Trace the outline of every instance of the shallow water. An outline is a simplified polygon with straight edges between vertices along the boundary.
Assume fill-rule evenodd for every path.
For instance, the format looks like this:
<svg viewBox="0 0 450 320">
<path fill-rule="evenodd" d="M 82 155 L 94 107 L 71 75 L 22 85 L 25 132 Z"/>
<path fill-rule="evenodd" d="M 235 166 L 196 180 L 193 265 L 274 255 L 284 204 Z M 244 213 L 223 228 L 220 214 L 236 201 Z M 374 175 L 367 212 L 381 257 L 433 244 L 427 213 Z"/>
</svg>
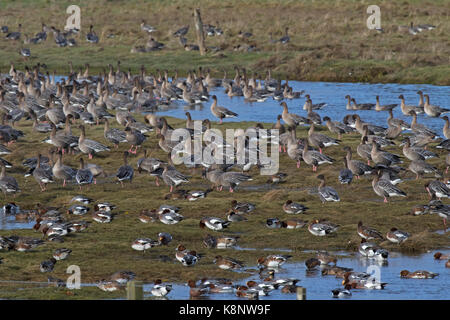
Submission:
<svg viewBox="0 0 450 320">
<path fill-rule="evenodd" d="M 4 230 L 25 229 L 30 229 L 34 226 L 35 222 L 35 220 L 16 220 L 16 217 L 13 215 L 5 215 L 4 213 L 0 213 L 0 230 Z"/>
<path fill-rule="evenodd" d="M 348 94 L 355 98 L 357 103 L 376 103 L 375 96 L 379 95 L 381 105 L 396 103 L 400 104 L 393 110 L 394 117 L 410 122 L 412 118 L 404 116 L 401 111 L 399 95 L 404 94 L 406 105 L 418 105 L 419 96 L 416 92 L 421 90 L 430 96 L 430 103 L 445 108 L 450 108 L 450 86 L 438 86 L 423 84 L 378 84 L 356 83 L 311 82 L 295 81 L 289 81 L 289 85 L 293 87 L 295 91 L 305 90 L 305 94 L 310 94 L 313 104 L 324 102 L 328 104 L 321 110 L 314 110 L 323 117 L 328 116 L 333 120 L 341 121 L 346 114 L 353 113 L 359 114 L 364 121 L 387 127 L 387 121 L 388 113 L 368 110 L 357 111 L 345 109 L 347 101 L 344 97 Z M 248 103 L 244 101 L 244 97 L 227 97 L 222 87 L 210 91 L 210 95 L 215 94 L 218 98 L 218 104 L 238 113 L 239 117 L 224 120 L 224 122 L 241 121 L 275 122 L 277 115 L 283 111 L 279 101 L 270 98 L 260 103 Z M 201 105 L 188 106 L 184 101 L 176 101 L 170 109 L 156 112 L 160 115 L 165 115 L 185 119 L 185 112 L 189 110 L 194 120 L 207 118 L 214 121 L 219 121 L 210 113 L 211 100 Z M 441 118 L 431 118 L 423 114 L 418 116 L 418 123 L 423 123 L 441 135 L 444 122 Z M 303 94 L 300 99 L 286 100 L 290 112 L 304 116 L 308 113 L 302 108 L 305 101 Z"/>
<path fill-rule="evenodd" d="M 380 264 L 362 257 L 357 253 L 350 256 L 345 252 L 337 252 L 348 257 L 338 257 L 338 266 L 353 268 L 353 271 L 373 273 L 366 269 L 371 265 L 380 270 L 380 281 L 388 283 L 384 290 L 352 290 L 352 296 L 344 299 L 361 300 L 398 300 L 402 299 L 411 300 L 417 299 L 424 300 L 434 299 L 443 300 L 450 299 L 450 269 L 445 267 L 445 260 L 434 260 L 433 256 L 436 251 L 416 256 L 403 255 L 393 252 L 391 253 L 387 264 Z M 331 276 L 322 276 L 319 270 L 308 274 L 303 261 L 298 263 L 286 263 L 275 273 L 275 279 L 286 278 L 296 278 L 301 280 L 296 285 L 307 288 L 307 300 L 322 300 L 337 299 L 332 297 L 331 290 L 342 287 L 342 279 Z M 405 269 L 410 271 L 423 270 L 439 273 L 439 276 L 433 279 L 400 279 L 400 271 Z M 167 299 L 189 299 L 189 287 L 182 284 L 173 284 L 173 290 L 168 294 Z M 296 300 L 296 294 L 284 294 L 279 290 L 273 290 L 269 296 L 260 297 L 260 300 Z M 237 297 L 232 293 L 222 293 L 220 294 L 211 294 L 204 299 L 219 300 L 242 299 Z M 248 280 L 260 281 L 258 274 L 238 282 L 243 284 Z M 145 297 L 150 297 L 151 283 L 144 286 Z M 449 250 L 440 252 L 449 255 Z"/>
</svg>

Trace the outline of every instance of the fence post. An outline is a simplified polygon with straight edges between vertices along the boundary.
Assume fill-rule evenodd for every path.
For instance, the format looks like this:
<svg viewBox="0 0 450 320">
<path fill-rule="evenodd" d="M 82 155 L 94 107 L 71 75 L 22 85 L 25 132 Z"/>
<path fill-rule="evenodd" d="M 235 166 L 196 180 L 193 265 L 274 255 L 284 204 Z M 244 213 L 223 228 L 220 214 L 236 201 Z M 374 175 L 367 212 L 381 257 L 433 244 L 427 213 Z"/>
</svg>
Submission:
<svg viewBox="0 0 450 320">
<path fill-rule="evenodd" d="M 194 19 L 196 31 L 197 41 L 197 43 L 199 47 L 200 55 L 204 55 L 206 53 L 204 35 L 203 26 L 200 13 L 200 9 L 198 8 L 194 10 Z"/>
<path fill-rule="evenodd" d="M 127 283 L 127 300 L 143 300 L 143 286 L 142 281 L 137 281 L 133 280 L 128 282 Z"/>
<path fill-rule="evenodd" d="M 296 290 L 297 290 L 297 300 L 306 300 L 306 288 L 298 286 Z"/>
</svg>

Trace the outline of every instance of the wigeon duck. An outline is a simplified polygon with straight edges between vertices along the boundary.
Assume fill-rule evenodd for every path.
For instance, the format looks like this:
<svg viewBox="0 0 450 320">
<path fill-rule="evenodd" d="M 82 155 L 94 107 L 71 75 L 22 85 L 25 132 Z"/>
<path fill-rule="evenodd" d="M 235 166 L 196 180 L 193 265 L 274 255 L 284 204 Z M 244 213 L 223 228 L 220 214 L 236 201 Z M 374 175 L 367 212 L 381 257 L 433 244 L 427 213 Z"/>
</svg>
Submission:
<svg viewBox="0 0 450 320">
<path fill-rule="evenodd" d="M 284 225 L 282 221 L 278 218 L 268 218 L 266 221 L 266 227 L 271 228 L 277 229 L 278 228 L 282 228 Z"/>
<path fill-rule="evenodd" d="M 53 271 L 54 267 L 56 263 L 56 259 L 54 258 L 49 259 L 51 260 L 47 260 L 40 263 L 40 271 L 44 273 L 45 272 L 49 272 Z"/>
<path fill-rule="evenodd" d="M 278 184 L 279 183 L 284 183 L 288 175 L 286 173 L 282 173 L 280 172 L 276 174 L 271 176 L 267 181 L 266 183 Z M 281 146 L 280 147 L 281 149 Z"/>
<path fill-rule="evenodd" d="M 167 210 L 173 213 L 179 213 L 180 209 L 179 207 L 169 205 L 165 204 L 161 205 L 160 206 L 158 209 L 158 214 L 160 214 Z"/>
<path fill-rule="evenodd" d="M 386 283 L 377 282 L 375 278 L 374 278 L 369 274 L 365 273 L 361 273 L 347 272 L 344 276 L 344 281 L 343 279 L 342 283 L 345 287 L 347 285 L 351 285 L 353 289 L 374 289 L 379 290 L 384 289 L 384 287 L 388 284 Z"/>
<path fill-rule="evenodd" d="M 332 233 L 336 232 L 339 227 L 340 226 L 326 221 L 324 220 L 318 220 L 316 219 L 309 224 L 308 229 L 310 233 L 316 236 L 325 236 Z"/>
<path fill-rule="evenodd" d="M 252 212 L 256 207 L 254 204 L 246 202 L 239 202 L 235 200 L 232 200 L 231 203 L 231 209 L 238 214 L 243 214 Z"/>
<path fill-rule="evenodd" d="M 235 269 L 239 269 L 244 267 L 244 264 L 240 261 L 230 258 L 225 258 L 219 255 L 217 256 L 216 256 L 213 262 L 214 263 L 220 268 L 226 270 Z"/>
<path fill-rule="evenodd" d="M 191 297 L 197 297 L 205 295 L 207 295 L 209 292 L 210 287 L 208 286 L 199 286 L 198 288 L 194 280 L 189 280 L 188 283 L 189 288 L 190 286 L 190 290 L 189 292 Z"/>
<path fill-rule="evenodd" d="M 242 298 L 246 298 L 248 299 L 255 300 L 259 299 L 259 290 L 254 290 L 256 289 L 249 290 L 249 288 L 245 286 L 238 286 L 236 289 L 236 296 Z"/>
<path fill-rule="evenodd" d="M 272 286 L 274 285 L 263 284 L 265 283 L 260 284 L 255 281 L 251 280 L 250 280 L 246 282 L 246 287 L 248 287 L 248 290 L 251 291 L 257 291 L 259 296 L 268 296 L 272 290 L 278 289 L 278 285 Z"/>
<path fill-rule="evenodd" d="M 224 229 L 228 227 L 231 223 L 231 221 L 225 221 L 219 218 L 213 217 L 205 217 L 200 220 L 199 226 L 200 224 L 200 228 L 204 229 L 206 227 L 210 229 L 215 231 L 219 231 Z"/>
<path fill-rule="evenodd" d="M 112 210 L 116 208 L 116 205 L 112 204 L 108 202 L 99 202 L 94 206 L 94 210 L 99 211 L 107 212 L 111 212 Z"/>
<path fill-rule="evenodd" d="M 447 254 L 447 255 L 440 253 L 442 252 L 438 252 L 434 254 L 434 259 L 439 260 L 446 260 L 450 259 L 450 255 Z"/>
<path fill-rule="evenodd" d="M 361 255 L 366 257 L 368 258 L 372 258 L 383 261 L 387 259 L 389 254 L 387 250 L 381 248 L 375 244 L 373 243 L 368 243 L 366 239 L 362 239 L 360 244 L 359 247 L 359 251 Z"/>
<path fill-rule="evenodd" d="M 291 255 L 270 255 L 266 257 L 262 257 L 258 258 L 257 262 L 259 267 L 277 268 L 284 264 L 288 259 L 292 257 Z"/>
<path fill-rule="evenodd" d="M 125 284 L 129 281 L 133 280 L 136 276 L 136 275 L 134 272 L 130 271 L 119 271 L 115 273 L 110 277 L 110 280 L 114 281 L 120 284 Z"/>
<path fill-rule="evenodd" d="M 90 204 L 93 200 L 90 198 L 80 195 L 73 197 L 70 202 L 70 203 L 75 202 L 80 202 L 84 204 Z"/>
<path fill-rule="evenodd" d="M 132 243 L 131 247 L 135 250 L 139 251 L 143 251 L 143 255 L 145 252 L 145 251 L 149 249 L 158 245 L 159 245 L 158 241 L 153 240 L 148 238 L 138 238 Z"/>
<path fill-rule="evenodd" d="M 156 281 L 155 279 L 154 285 L 151 290 L 152 295 L 155 296 L 160 297 L 164 297 L 172 291 L 172 285 L 163 285 L 161 279 L 157 279 Z"/>
<path fill-rule="evenodd" d="M 165 232 L 161 232 L 159 233 L 158 234 L 158 243 L 161 245 L 167 245 L 172 241 L 172 237 L 169 233 Z"/>
<path fill-rule="evenodd" d="M 325 252 L 321 252 L 317 253 L 317 258 L 320 262 L 323 265 L 327 265 L 331 263 L 333 263 L 335 266 L 337 262 L 337 258 L 336 257 L 329 254 L 328 252 L 324 251 Z"/>
<path fill-rule="evenodd" d="M 238 236 L 225 236 L 215 237 L 209 234 L 204 238 L 203 243 L 207 248 L 217 248 L 219 249 L 228 248 L 236 245 L 237 241 L 240 237 Z"/>
<path fill-rule="evenodd" d="M 368 226 L 364 226 L 361 220 L 358 223 L 357 232 L 359 236 L 367 240 L 374 239 L 378 239 L 382 240 L 384 239 L 381 233 L 375 229 Z"/>
<path fill-rule="evenodd" d="M 28 238 L 12 236 L 13 237 L 4 237 L 4 242 L 1 247 L 5 247 L 8 249 L 13 249 L 20 252 L 28 252 L 41 245 L 44 244 L 44 241 L 39 239 Z"/>
<path fill-rule="evenodd" d="M 88 228 L 88 227 L 91 222 L 85 221 L 72 221 L 69 227 L 70 232 L 79 232 L 84 230 Z"/>
<path fill-rule="evenodd" d="M 119 283 L 115 281 L 110 281 L 103 279 L 97 283 L 97 287 L 106 292 L 111 292 L 119 290 L 121 288 Z"/>
<path fill-rule="evenodd" d="M 352 296 L 352 293 L 349 291 L 353 288 L 352 287 L 350 284 L 346 284 L 344 288 L 338 288 L 331 291 L 334 298 L 340 298 Z"/>
<path fill-rule="evenodd" d="M 439 275 L 438 273 L 434 273 L 427 271 L 423 270 L 419 270 L 414 272 L 411 272 L 407 270 L 402 270 L 400 273 L 401 278 L 405 278 L 422 279 L 431 279 Z"/>
<path fill-rule="evenodd" d="M 178 223 L 184 219 L 184 218 L 182 215 L 168 209 L 165 209 L 158 215 L 159 219 L 162 223 L 170 225 Z"/>
<path fill-rule="evenodd" d="M 312 270 L 316 268 L 316 267 L 321 265 L 321 263 L 319 259 L 315 258 L 311 258 L 305 261 L 305 266 L 306 266 L 308 270 Z"/>
<path fill-rule="evenodd" d="M 327 266 L 322 266 L 321 274 L 322 276 L 329 275 L 333 275 L 337 278 L 344 278 L 344 277 L 347 272 L 351 272 L 353 270 L 352 268 L 348 268 L 336 266 L 331 266 L 325 265 Z"/>
<path fill-rule="evenodd" d="M 388 240 L 394 243 L 396 243 L 400 244 L 407 240 L 410 236 L 410 234 L 406 232 L 399 230 L 398 229 L 394 227 L 387 233 L 386 238 Z"/>
<path fill-rule="evenodd" d="M 297 287 L 299 286 L 293 285 L 286 285 L 281 288 L 280 292 L 284 294 L 296 293 L 297 291 Z"/>
<path fill-rule="evenodd" d="M 227 216 L 227 220 L 231 222 L 240 222 L 247 221 L 249 220 L 245 217 L 237 213 L 231 209 L 228 212 Z"/>
<path fill-rule="evenodd" d="M 199 260 L 199 256 L 197 255 L 196 251 L 192 251 L 188 250 L 182 245 L 181 244 L 177 246 L 176 251 L 176 256 L 175 254 L 176 259 L 180 262 L 185 266 L 191 266 L 195 265 L 198 261 Z"/>
<path fill-rule="evenodd" d="M 292 200 L 287 200 L 283 205 L 282 207 L 285 212 L 289 214 L 298 214 L 306 212 L 309 208 L 299 203 L 292 202 Z"/>
<path fill-rule="evenodd" d="M 450 260 L 448 260 L 445 265 L 446 268 L 450 268 Z"/>
<path fill-rule="evenodd" d="M 202 190 L 194 191 L 189 191 L 185 197 L 188 201 L 196 201 L 196 200 L 205 198 L 209 192 L 213 191 L 213 189 L 208 189 L 205 191 L 200 191 Z"/>
<path fill-rule="evenodd" d="M 53 258 L 56 260 L 64 260 L 69 256 L 72 251 L 71 249 L 63 248 L 58 248 L 60 249 L 56 249 L 53 254 Z"/>
<path fill-rule="evenodd" d="M 92 219 L 97 222 L 100 223 L 109 223 L 112 221 L 113 217 L 113 216 L 111 213 L 103 211 L 95 211 L 92 215 Z"/>
<path fill-rule="evenodd" d="M 52 277 L 53 276 L 48 276 L 48 283 L 49 285 L 53 285 L 55 287 L 64 287 L 66 286 L 66 282 L 64 280 Z"/>
<path fill-rule="evenodd" d="M 72 205 L 71 207 L 67 209 L 67 213 L 69 214 L 78 215 L 84 215 L 91 209 L 83 205 Z"/>
</svg>

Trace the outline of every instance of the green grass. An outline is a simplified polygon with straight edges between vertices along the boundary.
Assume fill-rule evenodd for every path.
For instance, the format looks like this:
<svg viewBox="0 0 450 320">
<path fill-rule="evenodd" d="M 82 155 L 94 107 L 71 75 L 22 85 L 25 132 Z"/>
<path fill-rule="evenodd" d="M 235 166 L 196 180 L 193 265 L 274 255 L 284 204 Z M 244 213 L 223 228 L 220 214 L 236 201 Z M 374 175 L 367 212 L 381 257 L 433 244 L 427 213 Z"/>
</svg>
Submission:
<svg viewBox="0 0 450 320">
<path fill-rule="evenodd" d="M 337 1 L 234 1 L 207 0 L 199 2 L 190 0 L 152 1 L 133 0 L 129 1 L 2 1 L 0 7 L 5 14 L 0 18 L 0 23 L 8 25 L 14 31 L 22 21 L 23 31 L 31 36 L 40 30 L 41 21 L 63 30 L 68 15 L 64 12 L 69 4 L 78 4 L 81 9 L 82 32 L 76 39 L 80 46 L 76 48 L 57 48 L 51 34 L 45 43 L 36 45 L 25 45 L 31 48 L 32 57 L 25 62 L 18 52 L 23 43 L 0 40 L 0 70 L 8 70 L 10 61 L 14 61 L 19 68 L 39 62 L 47 64 L 50 70 L 67 72 L 69 60 L 77 67 L 89 62 L 93 73 L 101 72 L 108 63 L 114 64 L 121 59 L 123 68 L 130 68 L 135 72 L 144 64 L 150 73 L 158 69 L 178 70 L 183 75 L 199 66 L 210 67 L 214 76 L 222 77 L 223 69 L 233 73 L 233 66 L 238 65 L 263 76 L 268 68 L 272 69 L 274 76 L 298 80 L 321 81 L 419 83 L 449 85 L 450 25 L 448 18 L 450 11 L 446 1 L 378 1 L 381 11 L 381 26 L 387 31 L 382 34 L 366 29 L 366 9 L 369 4 L 349 0 Z M 189 43 L 195 42 L 192 12 L 197 6 L 201 9 L 203 22 L 218 25 L 225 31 L 223 37 L 207 37 L 206 45 L 222 48 L 219 55 L 211 53 L 201 56 L 196 52 L 186 52 L 172 36 L 173 32 L 183 25 L 192 25 L 187 37 Z M 166 48 L 160 52 L 131 54 L 130 50 L 134 46 L 146 44 L 147 37 L 139 28 L 140 19 L 146 19 L 147 23 L 157 27 L 155 38 L 165 44 Z M 426 23 L 437 25 L 437 29 L 414 36 L 396 31 L 398 25 L 408 25 L 412 20 L 415 24 Z M 287 45 L 269 43 L 269 32 L 275 40 L 281 37 L 286 26 L 290 27 L 291 42 Z M 90 24 L 94 25 L 101 42 L 97 45 L 88 44 L 84 39 Z M 234 50 L 235 45 L 247 43 L 255 46 L 261 51 L 249 53 Z M 246 42 L 236 36 L 240 30 L 253 32 L 253 37 Z M 114 34 L 114 38 L 108 38 L 108 34 Z"/>
<path fill-rule="evenodd" d="M 63 244 L 57 244 L 49 242 L 31 252 L 23 253 L 13 251 L 0 253 L 4 259 L 0 267 L 0 280 L 47 281 L 47 275 L 39 272 L 39 263 L 49 258 L 56 248 L 65 247 L 74 250 L 68 259 L 57 263 L 51 276 L 67 280 L 66 268 L 73 264 L 81 267 L 81 283 L 93 283 L 98 280 L 107 278 L 118 270 L 133 270 L 137 275 L 137 279 L 148 283 L 160 277 L 164 281 L 182 282 L 203 277 L 225 277 L 237 280 L 249 276 L 249 272 L 239 273 L 221 270 L 211 262 L 219 254 L 242 260 L 250 268 L 255 267 L 257 258 L 272 253 L 280 253 L 277 248 L 292 249 L 293 261 L 301 261 L 315 255 L 304 250 L 344 250 L 355 251 L 360 240 L 355 229 L 359 220 L 385 233 L 393 226 L 411 233 L 413 237 L 402 245 L 394 245 L 386 241 L 380 244 L 389 250 L 412 254 L 448 246 L 448 236 L 433 232 L 442 228 L 442 221 L 436 214 L 419 217 L 406 215 L 413 205 L 428 202 L 422 180 L 406 182 L 400 186 L 408 194 L 408 198 L 395 198 L 387 205 L 373 191 L 369 179 L 364 178 L 346 187 L 337 183 L 337 172 L 342 165 L 340 160 L 344 153 L 341 147 L 327 148 L 324 152 L 337 160 L 335 164 L 321 167 L 318 173 L 314 173 L 303 163 L 299 170 L 286 154 L 280 155 L 280 171 L 289 174 L 287 182 L 270 188 L 246 190 L 246 186 L 264 185 L 267 179 L 255 167 L 250 173 L 255 181 L 246 183 L 233 194 L 226 191 L 210 193 L 207 198 L 192 202 L 181 200 L 164 201 L 164 195 L 168 193 L 168 186 L 155 187 L 153 178 L 136 172 L 134 182 L 122 189 L 112 178 L 122 162 L 122 152 L 130 146 L 121 145 L 118 151 L 113 149 L 110 154 L 101 154 L 88 162 L 100 164 L 111 177 L 80 193 L 77 186 L 72 184 L 63 189 L 60 182 L 49 185 L 47 192 L 40 192 L 39 186 L 31 176 L 26 181 L 23 175 L 25 169 L 20 164 L 23 159 L 35 155 L 38 150 L 45 154 L 47 147 L 39 143 L 46 135 L 33 133 L 29 123 L 20 122 L 17 127 L 25 132 L 26 136 L 12 146 L 13 153 L 4 157 L 15 165 L 7 173 L 18 179 L 22 192 L 13 200 L 25 209 L 32 208 L 38 201 L 44 205 L 59 206 L 63 212 L 72 197 L 78 194 L 85 194 L 98 201 L 109 201 L 117 205 L 115 220 L 108 224 L 97 224 L 89 215 L 80 218 L 93 222 L 87 230 L 66 236 Z M 240 235 L 239 246 L 258 249 L 253 251 L 207 249 L 201 244 L 206 233 L 215 234 L 221 233 L 199 229 L 198 222 L 204 216 L 225 217 L 231 199 L 254 202 L 258 208 L 248 216 L 248 222 L 233 223 L 224 233 Z M 304 228 L 296 230 L 269 229 L 264 226 L 266 218 L 277 217 L 284 219 L 289 218 L 280 207 L 288 199 L 301 202 L 311 208 L 307 213 L 298 217 L 308 221 L 324 217 L 341 226 L 336 234 L 325 237 L 315 237 Z M 64 289 L 48 288 L 18 290 L 16 286 L 7 286 L 0 284 L 0 298 L 36 298 L 47 299 L 125 297 L 125 290 L 109 295 L 96 288 L 85 288 L 74 290 L 75 296 L 68 295 Z M 186 220 L 171 226 L 158 223 L 143 224 L 136 218 L 141 210 L 155 208 L 164 203 L 180 206 Z M 338 189 L 342 202 L 322 205 L 317 196 L 308 191 L 318 186 L 316 176 L 320 173 L 324 174 L 331 185 Z M 175 240 L 168 246 L 151 248 L 145 255 L 131 249 L 131 243 L 138 237 L 155 238 L 158 232 L 170 232 Z M 197 265 L 191 268 L 184 267 L 174 259 L 175 249 L 179 243 L 204 255 Z M 153 151 L 152 155 L 164 160 L 167 156 L 158 148 L 155 134 L 151 133 L 143 147 Z M 191 190 L 209 188 L 209 183 L 197 174 L 192 177 L 190 183 L 180 188 Z M 0 235 L 8 236 L 13 234 L 36 237 L 42 236 L 32 230 L 1 230 Z M 89 128 L 87 132 L 89 138 L 104 142 L 102 126 Z M 244 127 L 255 124 L 251 122 L 239 123 L 230 122 L 220 126 L 213 123 L 213 127 L 222 129 Z M 351 145 L 354 151 L 359 141 L 359 135 L 345 135 L 342 144 Z M 76 168 L 80 155 L 64 157 L 64 163 Z M 169 118 L 171 126 L 179 127 L 184 124 L 184 120 Z M 298 136 L 305 137 L 307 128 L 298 128 Z M 136 169 L 136 161 L 142 154 L 131 157 L 130 162 Z M 180 167 L 180 171 L 192 176 L 191 170 Z M 64 217 L 70 220 L 78 219 L 65 214 Z M 439 165 L 441 160 L 433 160 L 432 164 Z M 78 129 L 73 129 L 74 134 L 79 134 Z M 410 172 L 405 177 L 414 178 Z M 272 247 L 274 251 L 262 251 Z"/>
</svg>

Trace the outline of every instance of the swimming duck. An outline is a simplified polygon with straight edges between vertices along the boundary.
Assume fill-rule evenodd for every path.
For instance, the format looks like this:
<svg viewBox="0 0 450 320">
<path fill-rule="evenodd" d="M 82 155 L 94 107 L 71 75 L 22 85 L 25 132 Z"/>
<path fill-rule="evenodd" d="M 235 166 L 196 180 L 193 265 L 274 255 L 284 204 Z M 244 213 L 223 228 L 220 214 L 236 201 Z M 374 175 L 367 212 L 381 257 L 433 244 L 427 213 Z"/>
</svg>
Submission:
<svg viewBox="0 0 450 320">
<path fill-rule="evenodd" d="M 227 214 L 227 220 L 231 222 L 239 222 L 248 221 L 248 219 L 242 215 L 237 213 L 231 209 L 230 209 Z"/>
<path fill-rule="evenodd" d="M 400 273 L 401 278 L 405 278 L 422 279 L 430 279 L 434 278 L 440 274 L 436 273 L 435 273 L 423 270 L 419 270 L 414 272 L 411 272 L 407 270 L 402 270 Z"/>
<path fill-rule="evenodd" d="M 172 285 L 162 284 L 162 283 L 161 279 L 157 279 L 156 281 L 155 279 L 154 285 L 151 290 L 152 295 L 159 297 L 164 297 L 172 291 Z"/>
<path fill-rule="evenodd" d="M 328 252 L 324 251 L 320 251 L 322 252 L 318 252 L 316 256 L 317 258 L 320 262 L 320 264 L 325 265 L 331 264 L 332 262 L 335 266 L 337 262 L 337 258 L 336 257 L 331 255 Z"/>
<path fill-rule="evenodd" d="M 450 259 L 450 255 L 446 255 L 441 253 L 442 252 L 436 252 L 434 255 L 434 259 L 439 260 L 446 260 Z"/>
<path fill-rule="evenodd" d="M 194 280 L 188 280 L 188 285 L 190 288 L 189 293 L 191 298 L 192 297 L 198 297 L 206 295 L 210 292 L 210 286 L 208 285 L 204 285 L 197 286 Z"/>
<path fill-rule="evenodd" d="M 109 279 L 123 285 L 132 280 L 136 277 L 136 274 L 134 272 L 130 271 L 117 271 L 119 272 L 115 272 Z"/>
<path fill-rule="evenodd" d="M 305 261 L 305 266 L 306 266 L 308 270 L 312 270 L 316 268 L 316 267 L 321 265 L 321 263 L 319 259 L 315 258 L 311 258 Z"/>
<path fill-rule="evenodd" d="M 92 215 L 93 220 L 99 223 L 109 223 L 112 221 L 113 217 L 113 216 L 111 213 L 103 211 L 94 211 Z"/>
<path fill-rule="evenodd" d="M 450 110 L 448 109 L 442 108 L 438 106 L 435 105 L 431 105 L 429 102 L 429 95 L 425 94 L 424 96 L 425 98 L 425 102 L 423 107 L 426 114 L 431 117 L 439 117 L 442 113 L 446 113 L 450 112 Z"/>
<path fill-rule="evenodd" d="M 149 210 L 143 209 L 145 210 L 142 210 L 138 217 L 139 220 L 144 223 L 154 222 L 160 219 L 159 218 L 159 217 L 155 210 Z"/>
<path fill-rule="evenodd" d="M 343 288 L 338 288 L 331 291 L 332 293 L 333 298 L 340 298 L 353 296 L 350 290 L 352 289 L 352 285 L 348 284 Z"/>
<path fill-rule="evenodd" d="M 167 245 L 172 241 L 172 237 L 169 233 L 165 232 L 161 232 L 159 233 L 158 234 L 158 241 L 160 245 Z"/>
<path fill-rule="evenodd" d="M 373 243 L 369 243 L 364 237 L 360 242 L 359 249 L 358 249 L 360 254 L 365 257 L 372 258 L 383 261 L 387 259 L 389 254 L 388 251 L 380 247 Z"/>
<path fill-rule="evenodd" d="M 288 259 L 292 257 L 291 255 L 270 255 L 266 257 L 261 257 L 257 259 L 258 266 L 261 268 L 261 267 L 266 268 L 277 268 L 284 264 Z"/>
<path fill-rule="evenodd" d="M 114 281 L 110 281 L 103 279 L 97 283 L 97 287 L 106 292 L 113 292 L 118 290 L 121 288 L 119 283 L 118 283 Z"/>
</svg>

